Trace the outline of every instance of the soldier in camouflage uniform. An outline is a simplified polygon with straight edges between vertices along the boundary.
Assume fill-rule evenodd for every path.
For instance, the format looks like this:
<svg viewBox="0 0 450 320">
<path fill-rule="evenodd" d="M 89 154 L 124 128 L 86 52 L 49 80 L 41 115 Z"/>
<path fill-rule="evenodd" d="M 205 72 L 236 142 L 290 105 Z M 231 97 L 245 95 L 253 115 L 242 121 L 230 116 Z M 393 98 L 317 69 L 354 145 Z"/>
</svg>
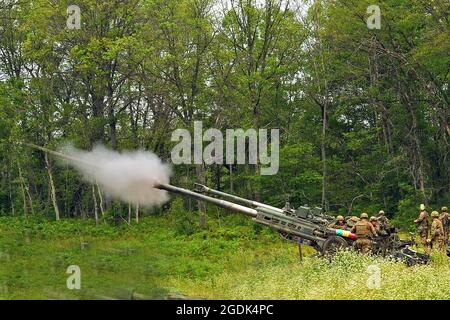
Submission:
<svg viewBox="0 0 450 320">
<path fill-rule="evenodd" d="M 444 232 L 444 240 L 445 244 L 447 244 L 449 240 L 449 232 L 450 222 L 450 218 L 447 207 L 442 207 L 441 210 L 442 211 L 440 216 L 439 218 L 441 221 L 443 226 Z"/>
<path fill-rule="evenodd" d="M 358 222 L 354 225 L 350 231 L 356 234 L 357 240 L 355 241 L 355 245 L 356 249 L 366 254 L 370 252 L 372 247 L 372 242 L 371 238 L 377 235 L 376 231 L 372 224 L 369 222 L 367 213 L 362 213 Z"/>
<path fill-rule="evenodd" d="M 370 217 L 370 222 L 373 226 L 375 229 L 377 233 L 378 234 L 379 234 L 381 230 L 379 220 L 377 217 L 373 216 Z"/>
<path fill-rule="evenodd" d="M 330 228 L 337 229 L 346 229 L 347 227 L 343 216 L 339 215 L 337 217 L 335 222 L 329 225 Z"/>
<path fill-rule="evenodd" d="M 413 222 L 418 224 L 418 229 L 421 241 L 423 247 L 426 252 L 428 251 L 428 232 L 429 226 L 428 213 L 425 209 L 425 205 L 421 203 L 420 208 L 420 213 L 418 219 L 414 220 L 415 221 Z"/>
<path fill-rule="evenodd" d="M 389 247 L 390 243 L 389 239 L 387 236 L 388 234 L 386 225 L 384 228 L 383 226 L 380 222 L 380 218 L 378 218 L 374 216 L 373 216 L 371 217 L 370 218 L 370 222 L 375 229 L 376 231 L 376 236 L 379 238 L 375 239 L 376 242 L 371 246 L 373 247 L 372 252 L 376 254 L 380 254 L 384 256 L 386 255 L 386 252 Z"/>
<path fill-rule="evenodd" d="M 431 242 L 433 250 L 444 250 L 444 231 L 442 223 L 440 219 L 439 218 L 439 214 L 436 210 L 431 213 L 431 216 L 433 220 L 431 227 L 431 233 L 430 231 L 431 238 Z"/>
<path fill-rule="evenodd" d="M 360 219 L 359 217 L 355 216 L 349 216 L 345 217 L 345 218 L 347 229 L 351 229 Z"/>
<path fill-rule="evenodd" d="M 380 230 L 386 230 L 388 228 L 389 224 L 389 219 L 385 216 L 385 212 L 382 210 L 380 210 L 377 216 L 378 220 L 378 223 Z"/>
</svg>

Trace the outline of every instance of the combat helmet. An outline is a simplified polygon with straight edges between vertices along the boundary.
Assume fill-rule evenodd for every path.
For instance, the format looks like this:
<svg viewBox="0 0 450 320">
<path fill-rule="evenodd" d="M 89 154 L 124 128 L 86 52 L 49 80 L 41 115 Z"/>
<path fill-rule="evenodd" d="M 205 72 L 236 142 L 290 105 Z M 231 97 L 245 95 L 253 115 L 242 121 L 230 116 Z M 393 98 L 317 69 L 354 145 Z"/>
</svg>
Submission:
<svg viewBox="0 0 450 320">
<path fill-rule="evenodd" d="M 424 204 L 420 204 L 420 210 L 423 211 L 425 210 L 425 205 Z"/>
<path fill-rule="evenodd" d="M 444 207 L 441 208 L 441 211 L 444 212 L 448 212 L 448 208 L 444 206 Z"/>
<path fill-rule="evenodd" d="M 431 216 L 432 218 L 439 217 L 439 213 L 437 211 L 433 211 L 431 214 Z"/>
<path fill-rule="evenodd" d="M 344 221 L 344 217 L 340 215 L 338 215 L 336 219 L 338 220 L 336 221 Z"/>
<path fill-rule="evenodd" d="M 371 216 L 370 219 L 370 221 L 378 221 L 378 218 L 374 216 Z"/>
<path fill-rule="evenodd" d="M 361 219 L 368 219 L 368 214 L 366 213 L 362 213 L 360 216 Z"/>
</svg>

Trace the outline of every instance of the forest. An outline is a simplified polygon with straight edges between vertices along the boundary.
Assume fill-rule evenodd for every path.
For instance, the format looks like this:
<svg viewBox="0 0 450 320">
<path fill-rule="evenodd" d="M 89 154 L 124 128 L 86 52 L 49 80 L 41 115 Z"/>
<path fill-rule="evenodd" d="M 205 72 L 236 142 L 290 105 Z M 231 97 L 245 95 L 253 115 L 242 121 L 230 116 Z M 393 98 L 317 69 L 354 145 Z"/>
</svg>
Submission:
<svg viewBox="0 0 450 320">
<path fill-rule="evenodd" d="M 281 208 L 288 202 L 293 206 L 321 207 L 328 215 L 358 216 L 365 211 L 371 216 L 383 209 L 402 239 L 417 237 L 415 223 L 422 203 L 428 212 L 450 205 L 450 109 L 449 102 L 450 50 L 449 1 L 441 0 L 1 0 L 0 5 L 0 299 L 356 299 L 449 299 L 450 268 L 446 254 L 432 252 L 426 265 L 409 266 L 391 259 L 344 250 L 326 259 L 311 248 L 283 240 L 278 233 L 243 216 L 191 199 L 173 195 L 163 206 L 140 206 L 124 197 L 111 197 L 109 185 L 90 181 L 71 165 L 42 150 L 58 150 L 69 145 L 88 152 L 104 145 L 104 155 L 155 154 L 172 172 L 169 184 L 191 190 L 196 182 L 215 189 Z M 238 163 L 243 150 L 226 163 L 175 163 L 172 152 L 180 141 L 172 138 L 179 129 L 195 135 L 199 122 L 204 130 L 215 129 L 228 144 L 227 130 L 279 130 L 278 152 L 278 167 L 275 174 L 263 174 L 263 161 Z M 371 270 L 376 270 L 380 283 L 370 284 Z M 192 150 L 208 146 L 200 142 L 192 140 Z M 75 273 L 82 271 L 77 285 L 69 281 Z"/>
<path fill-rule="evenodd" d="M 97 144 L 104 144 L 113 150 L 150 150 L 170 164 L 170 153 L 175 144 L 171 139 L 172 131 L 182 128 L 192 131 L 194 121 L 202 121 L 204 128 L 280 129 L 280 168 L 276 175 L 260 175 L 260 165 L 214 164 L 175 165 L 172 184 L 190 188 L 197 181 L 225 191 L 281 207 L 288 201 L 295 206 L 306 204 L 320 207 L 333 214 L 358 214 L 362 211 L 374 213 L 381 209 L 400 224 L 407 225 L 417 216 L 420 202 L 434 208 L 450 204 L 450 146 L 449 69 L 450 63 L 449 2 L 442 0 L 379 0 L 380 28 L 369 28 L 367 8 L 374 3 L 364 0 L 318 1 L 284 0 L 116 0 L 112 1 L 76 0 L 80 15 L 79 28 L 70 25 L 72 2 L 52 0 L 11 0 L 0 3 L 0 214 L 6 216 L 42 215 L 54 219 L 78 218 L 84 219 L 114 216 L 161 214 L 165 209 L 137 208 L 105 198 L 100 188 L 85 182 L 71 167 L 58 165 L 54 158 L 24 146 L 27 142 L 54 149 L 67 141 L 87 151 Z M 186 200 L 184 208 L 200 211 L 200 224 L 205 223 L 204 205 Z"/>
<path fill-rule="evenodd" d="M 140 148 L 153 151 L 170 163 L 171 133 L 177 128 L 193 129 L 193 121 L 200 120 L 206 125 L 222 130 L 228 128 L 280 128 L 280 172 L 274 176 L 259 176 L 257 165 L 176 165 L 176 183 L 188 186 L 197 181 L 279 206 L 288 200 L 292 203 L 318 205 L 331 212 L 385 209 L 390 216 L 416 214 L 418 203 L 443 204 L 450 202 L 449 143 L 450 139 L 448 94 L 449 60 L 448 4 L 444 1 L 381 1 L 381 29 L 372 31 L 366 26 L 368 1 L 231 1 L 225 4 L 210 0 L 150 1 L 80 1 L 81 29 L 68 29 L 66 25 L 68 4 L 64 1 L 6 1 L 1 5 L 0 50 L 0 73 L 1 124 L 0 141 L 1 172 L 0 207 L 3 215 L 23 215 L 40 213 L 62 217 L 90 217 L 96 209 L 100 192 L 94 192 L 69 169 L 56 167 L 51 159 L 23 147 L 22 141 L 54 148 L 63 141 L 72 141 L 79 147 L 87 149 L 101 142 L 116 150 Z"/>
<path fill-rule="evenodd" d="M 22 215 L 41 213 L 61 217 L 92 217 L 100 191 L 95 192 L 69 169 L 55 166 L 53 160 L 22 146 L 22 141 L 52 148 L 68 140 L 87 150 L 97 143 L 104 143 L 114 150 L 139 149 L 151 150 L 170 163 L 171 133 L 178 128 L 193 129 L 193 121 L 200 120 L 207 126 L 221 130 L 228 128 L 280 128 L 280 170 L 276 176 L 260 176 L 257 165 L 180 165 L 175 167 L 177 184 L 184 186 L 200 181 L 221 189 L 280 206 L 287 202 L 322 206 L 326 211 L 343 213 L 384 209 L 391 217 L 398 214 L 410 218 L 417 213 L 419 203 L 442 205 L 450 201 L 449 143 L 450 139 L 449 77 L 449 4 L 445 1 L 404 0 L 380 1 L 382 28 L 371 30 L 366 25 L 368 1 L 266 1 L 238 0 L 225 3 L 210 0 L 78 1 L 81 13 L 81 29 L 68 29 L 66 25 L 68 1 L 4 1 L 0 8 L 0 96 L 1 106 L 0 145 L 1 169 L 0 210 L 3 215 Z"/>
</svg>

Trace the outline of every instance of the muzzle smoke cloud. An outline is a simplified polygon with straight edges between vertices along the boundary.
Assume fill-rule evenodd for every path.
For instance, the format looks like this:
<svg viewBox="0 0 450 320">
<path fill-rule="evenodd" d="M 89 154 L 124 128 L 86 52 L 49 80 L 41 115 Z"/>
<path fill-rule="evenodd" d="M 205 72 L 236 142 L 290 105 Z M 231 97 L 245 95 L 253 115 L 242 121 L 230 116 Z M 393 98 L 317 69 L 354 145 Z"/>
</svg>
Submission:
<svg viewBox="0 0 450 320">
<path fill-rule="evenodd" d="M 70 145 L 66 145 L 59 151 L 75 159 L 66 161 L 81 173 L 86 181 L 94 184 L 97 183 L 102 191 L 112 198 L 121 200 L 131 204 L 137 204 L 147 207 L 158 206 L 163 204 L 169 200 L 168 192 L 154 188 L 155 184 L 168 183 L 171 175 L 171 169 L 169 165 L 165 164 L 153 153 L 144 151 L 132 151 L 120 153 L 106 149 L 104 146 L 99 145 L 95 147 L 89 152 L 77 149 Z"/>
</svg>

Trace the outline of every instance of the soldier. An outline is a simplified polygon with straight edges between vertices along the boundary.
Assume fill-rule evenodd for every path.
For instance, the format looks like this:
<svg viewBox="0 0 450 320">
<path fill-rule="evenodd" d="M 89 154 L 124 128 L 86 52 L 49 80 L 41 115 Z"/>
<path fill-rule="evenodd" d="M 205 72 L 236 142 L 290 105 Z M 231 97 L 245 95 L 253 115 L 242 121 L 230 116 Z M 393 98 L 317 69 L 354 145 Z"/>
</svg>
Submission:
<svg viewBox="0 0 450 320">
<path fill-rule="evenodd" d="M 428 235 L 429 224 L 428 217 L 428 213 L 425 209 L 425 205 L 421 203 L 420 208 L 420 213 L 418 219 L 414 220 L 415 221 L 413 222 L 418 224 L 418 229 L 422 245 L 423 245 L 425 251 L 427 252 L 428 250 L 428 239 L 427 241 Z"/>
<path fill-rule="evenodd" d="M 375 229 L 378 235 L 380 232 L 380 228 L 381 230 L 379 220 L 377 217 L 373 216 L 370 217 L 370 222 L 373 226 Z"/>
<path fill-rule="evenodd" d="M 373 249 L 371 250 L 376 254 L 382 254 L 384 257 L 389 246 L 389 238 L 385 236 L 389 235 L 388 234 L 386 230 L 385 230 L 380 222 L 380 218 L 378 218 L 374 216 L 370 217 L 370 222 L 375 229 L 376 231 L 376 235 L 380 238 L 377 238 L 375 243 L 372 244 Z"/>
<path fill-rule="evenodd" d="M 433 220 L 431 227 L 431 233 L 430 231 L 431 238 L 431 242 L 433 250 L 444 250 L 444 231 L 442 223 L 440 219 L 439 218 L 439 214 L 436 210 L 431 213 L 431 216 Z"/>
<path fill-rule="evenodd" d="M 356 233 L 357 240 L 355 242 L 355 248 L 366 254 L 370 252 L 372 246 L 372 242 L 371 237 L 376 236 L 377 234 L 375 229 L 372 224 L 368 221 L 368 217 L 367 213 L 362 213 L 358 222 L 354 225 L 350 231 L 353 233 Z"/>
<path fill-rule="evenodd" d="M 348 229 L 352 228 L 360 219 L 359 217 L 355 216 L 348 216 L 344 219 L 346 220 L 346 224 Z"/>
<path fill-rule="evenodd" d="M 339 229 L 346 229 L 347 227 L 343 216 L 339 215 L 337 217 L 335 222 L 329 225 L 330 228 Z"/>
<path fill-rule="evenodd" d="M 382 210 L 380 210 L 377 216 L 379 224 L 379 228 L 383 230 L 387 229 L 388 225 L 389 225 L 389 221 L 387 217 L 385 216 L 385 212 Z"/>
<path fill-rule="evenodd" d="M 447 244 L 449 240 L 449 232 L 450 222 L 450 218 L 447 207 L 442 207 L 441 210 L 442 212 L 439 218 L 441 221 L 443 226 L 444 234 L 444 240 L 445 244 Z"/>
</svg>

